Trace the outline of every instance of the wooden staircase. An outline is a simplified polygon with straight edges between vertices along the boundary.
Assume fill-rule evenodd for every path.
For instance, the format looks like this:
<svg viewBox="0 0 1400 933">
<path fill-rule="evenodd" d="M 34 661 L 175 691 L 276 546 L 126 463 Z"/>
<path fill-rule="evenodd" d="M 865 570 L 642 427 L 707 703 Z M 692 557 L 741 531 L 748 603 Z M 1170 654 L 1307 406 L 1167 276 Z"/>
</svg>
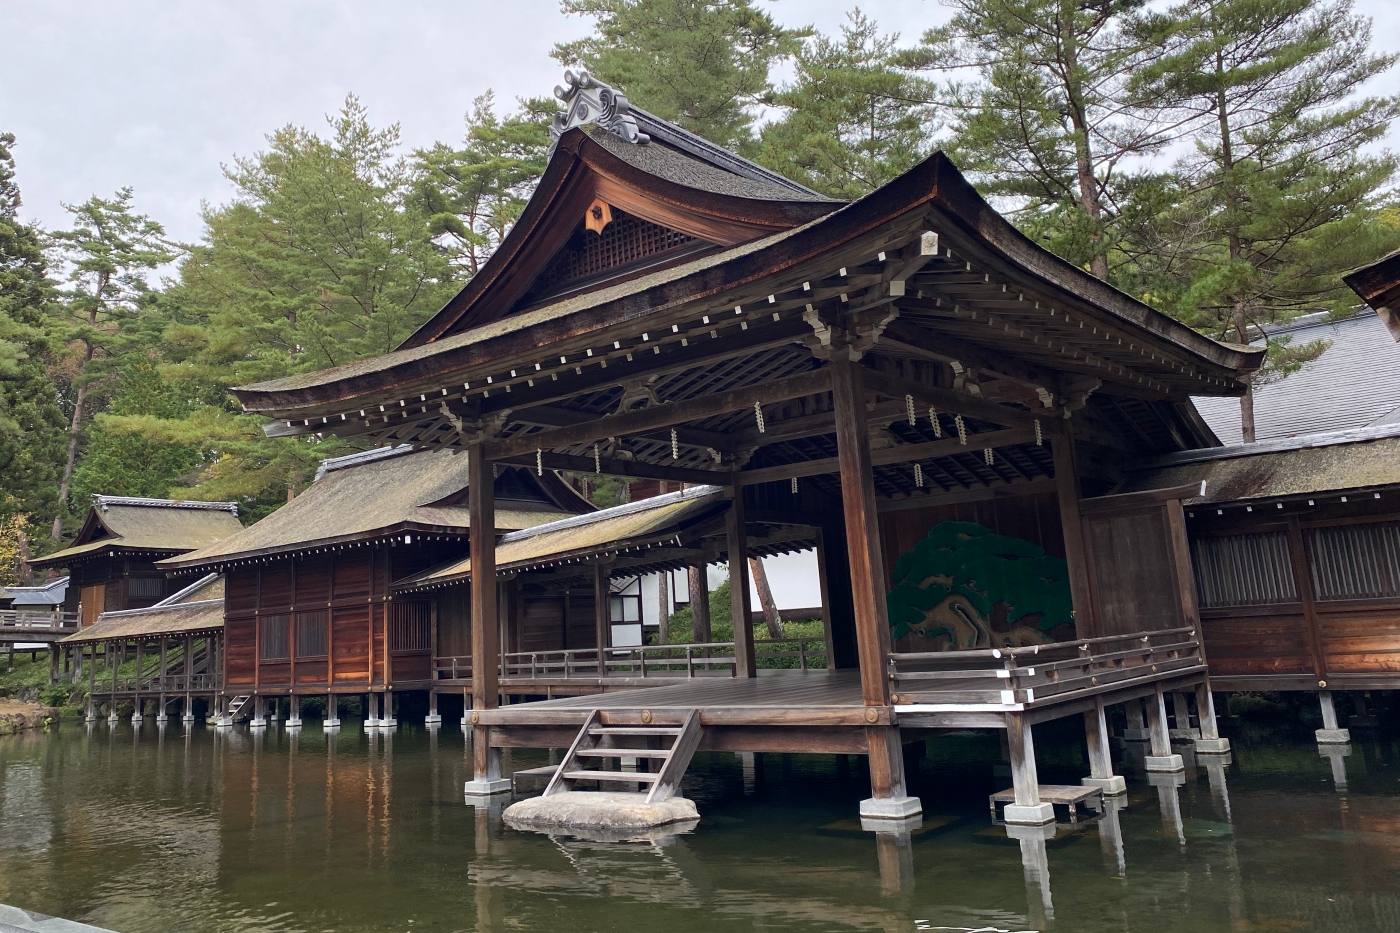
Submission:
<svg viewBox="0 0 1400 933">
<path fill-rule="evenodd" d="M 250 715 L 251 711 L 249 707 L 252 699 L 251 695 L 239 695 L 232 698 L 227 709 L 227 718 L 230 723 L 238 722 L 246 718 Z"/>
<path fill-rule="evenodd" d="M 594 782 L 605 788 L 609 785 L 647 785 L 645 803 L 659 803 L 674 797 L 703 735 L 698 710 L 691 710 L 681 726 L 646 725 L 602 725 L 598 711 L 592 709 L 544 792 L 543 797 L 576 789 L 579 783 Z M 622 759 L 637 761 L 638 771 L 621 771 Z"/>
</svg>

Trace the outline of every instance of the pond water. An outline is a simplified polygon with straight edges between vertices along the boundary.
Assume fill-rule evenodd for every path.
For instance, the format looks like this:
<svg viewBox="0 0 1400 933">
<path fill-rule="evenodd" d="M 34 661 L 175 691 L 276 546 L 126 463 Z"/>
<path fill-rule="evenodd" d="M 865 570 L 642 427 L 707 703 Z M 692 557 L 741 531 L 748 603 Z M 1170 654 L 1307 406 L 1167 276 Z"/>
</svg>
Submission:
<svg viewBox="0 0 1400 933">
<path fill-rule="evenodd" d="M 827 757 L 700 755 L 686 783 L 704 818 L 693 832 L 647 843 L 598 843 L 512 831 L 492 812 L 462 802 L 469 753 L 459 729 L 402 726 L 390 737 L 368 736 L 352 722 L 329 739 L 311 722 L 295 736 L 278 727 L 263 735 L 148 723 L 140 730 L 103 723 L 0 739 L 0 902 L 122 931 L 287 931 L 744 930 L 835 930 L 1310 931 L 1400 930 L 1400 745 L 1393 737 L 1360 739 L 1339 759 L 1323 758 L 1306 733 L 1235 735 L 1235 752 L 1226 765 L 1189 758 L 1184 783 L 1155 785 L 1129 765 L 1130 795 L 1102 817 L 1014 835 L 988 820 L 986 794 L 1010 783 L 992 772 L 998 743 L 987 735 L 949 735 L 910 769 L 926 815 L 917 830 L 877 834 L 863 830 L 854 813 L 866 791 L 863 761 Z M 1070 783 L 1083 773 L 1072 731 L 1041 736 L 1041 780 Z M 545 763 L 544 753 L 516 755 L 515 768 Z M 1345 785 L 1336 781 L 1334 763 L 1344 764 Z"/>
</svg>

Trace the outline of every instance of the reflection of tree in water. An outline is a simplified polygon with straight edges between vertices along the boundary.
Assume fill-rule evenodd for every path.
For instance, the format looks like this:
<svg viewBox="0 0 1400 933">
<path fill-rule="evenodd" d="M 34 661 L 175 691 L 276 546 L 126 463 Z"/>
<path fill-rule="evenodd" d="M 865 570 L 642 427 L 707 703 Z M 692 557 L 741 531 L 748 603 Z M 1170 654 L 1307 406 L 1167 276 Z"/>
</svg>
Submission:
<svg viewBox="0 0 1400 933">
<path fill-rule="evenodd" d="M 974 522 L 944 521 L 933 527 L 919 543 L 900 557 L 895 565 L 888 600 L 890 622 L 894 638 L 915 637 L 922 647 L 937 650 L 1013 646 L 1042 643 L 1073 637 L 1071 602 L 1065 560 L 1049 555 L 1034 542 L 996 533 Z"/>
</svg>

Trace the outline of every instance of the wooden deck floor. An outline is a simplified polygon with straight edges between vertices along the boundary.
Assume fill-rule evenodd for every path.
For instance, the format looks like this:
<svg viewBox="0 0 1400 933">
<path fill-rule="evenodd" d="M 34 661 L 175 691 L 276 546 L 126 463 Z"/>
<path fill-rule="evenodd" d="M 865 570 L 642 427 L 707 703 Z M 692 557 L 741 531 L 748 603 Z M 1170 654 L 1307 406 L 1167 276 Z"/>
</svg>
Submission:
<svg viewBox="0 0 1400 933">
<path fill-rule="evenodd" d="M 510 710 L 613 709 L 773 709 L 846 709 L 863 707 L 858 673 L 854 671 L 767 671 L 754 678 L 706 677 L 660 686 L 610 691 L 596 695 L 558 698 L 506 707 Z"/>
</svg>

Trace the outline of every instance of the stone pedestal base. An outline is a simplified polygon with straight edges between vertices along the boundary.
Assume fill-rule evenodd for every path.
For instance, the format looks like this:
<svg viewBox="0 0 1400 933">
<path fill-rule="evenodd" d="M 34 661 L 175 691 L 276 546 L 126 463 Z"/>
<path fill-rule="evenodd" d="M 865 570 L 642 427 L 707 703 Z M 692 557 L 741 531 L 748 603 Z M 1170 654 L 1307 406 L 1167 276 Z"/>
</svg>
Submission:
<svg viewBox="0 0 1400 933">
<path fill-rule="evenodd" d="M 160 723 L 164 723 L 168 722 L 168 716 L 164 713 L 159 713 L 155 718 L 155 722 Z"/>
<path fill-rule="evenodd" d="M 303 725 L 302 720 L 298 717 L 289 717 L 286 721 L 285 725 L 289 728 L 300 727 Z"/>
<path fill-rule="evenodd" d="M 143 722 L 143 716 L 139 713 L 135 713 L 131 718 L 131 723 L 134 725 L 138 725 Z"/>
<path fill-rule="evenodd" d="M 1348 744 L 1350 741 L 1350 734 L 1348 729 L 1344 728 L 1336 729 L 1322 729 L 1316 730 L 1315 734 L 1316 742 L 1320 744 Z"/>
<path fill-rule="evenodd" d="M 1107 778 L 1098 778 L 1088 777 L 1081 779 L 1081 785 L 1100 788 L 1104 796 L 1115 796 L 1127 793 L 1127 787 L 1125 778 L 1119 775 L 1113 775 Z"/>
<path fill-rule="evenodd" d="M 341 721 L 337 718 L 331 718 L 323 721 L 323 729 L 338 729 L 341 725 Z"/>
<path fill-rule="evenodd" d="M 511 792 L 511 782 L 507 777 L 488 779 L 473 779 L 466 782 L 464 788 L 464 794 L 469 797 L 480 797 L 496 795 Z"/>
<path fill-rule="evenodd" d="M 364 721 L 364 727 L 366 730 L 370 730 L 378 728 L 380 720 L 372 718 L 366 718 Z"/>
<path fill-rule="evenodd" d="M 267 728 L 267 721 L 260 717 L 250 720 L 249 724 L 250 728 Z"/>
<path fill-rule="evenodd" d="M 440 714 L 431 713 L 426 715 L 424 720 L 425 724 L 439 724 L 442 722 L 442 718 Z"/>
<path fill-rule="evenodd" d="M 1150 772 L 1177 772 L 1184 771 L 1185 767 L 1182 756 L 1175 754 L 1161 756 L 1149 755 L 1145 757 L 1145 769 Z"/>
<path fill-rule="evenodd" d="M 1037 826 L 1055 822 L 1054 807 L 1046 801 L 1036 805 L 1028 806 L 1009 804 L 1004 807 L 1003 814 L 1004 821 L 1011 825 L 1024 825 Z"/>
<path fill-rule="evenodd" d="M 909 818 L 922 813 L 921 801 L 917 797 L 903 796 L 904 797 L 870 798 L 861 801 L 859 807 L 859 816 L 863 819 L 885 819 L 900 820 Z"/>
<path fill-rule="evenodd" d="M 195 721 L 195 717 L 193 713 L 187 712 L 182 716 L 182 721 L 186 723 L 191 723 Z"/>
<path fill-rule="evenodd" d="M 1206 754 L 1217 755 L 1230 753 L 1231 749 L 1229 740 L 1225 738 L 1206 739 L 1202 738 L 1194 740 L 1194 749 L 1199 754 Z"/>
<path fill-rule="evenodd" d="M 394 729 L 398 724 L 396 718 L 386 718 L 378 720 L 376 724 L 379 729 Z"/>
</svg>

